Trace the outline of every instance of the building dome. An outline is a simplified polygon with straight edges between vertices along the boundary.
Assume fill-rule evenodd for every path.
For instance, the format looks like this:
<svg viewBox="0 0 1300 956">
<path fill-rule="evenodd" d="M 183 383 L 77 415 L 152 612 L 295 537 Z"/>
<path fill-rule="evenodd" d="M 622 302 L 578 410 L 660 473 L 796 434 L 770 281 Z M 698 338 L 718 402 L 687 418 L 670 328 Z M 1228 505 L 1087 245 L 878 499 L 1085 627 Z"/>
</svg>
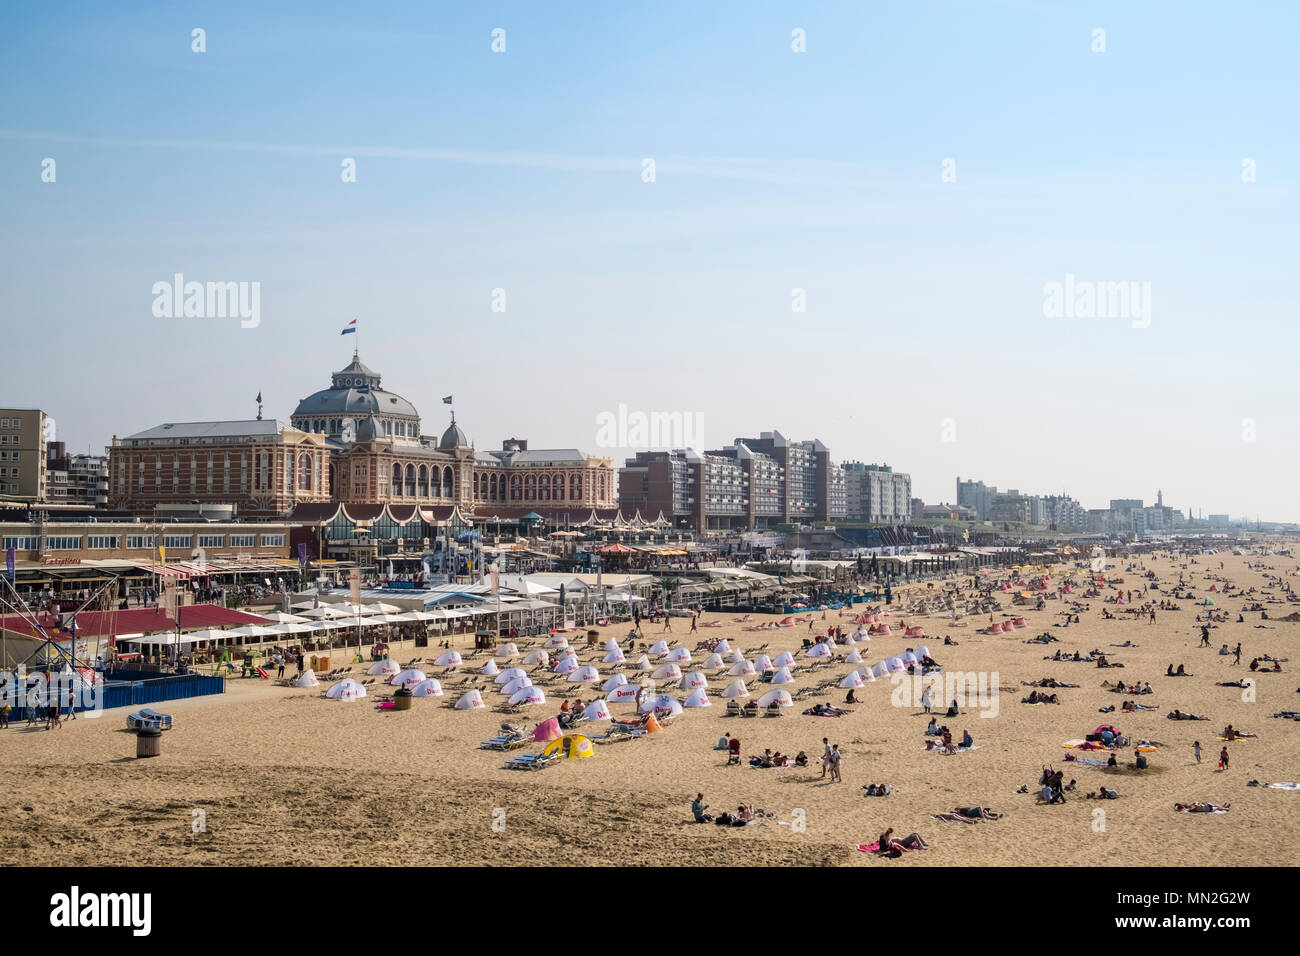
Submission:
<svg viewBox="0 0 1300 956">
<path fill-rule="evenodd" d="M 469 447 L 470 443 L 468 437 L 461 428 L 457 425 L 453 416 L 450 426 L 443 434 L 438 445 L 439 450 L 449 450 Z"/>
<path fill-rule="evenodd" d="M 291 417 L 293 426 L 303 431 L 321 433 L 340 439 L 349 431 L 348 420 L 359 438 L 364 421 L 374 416 L 379 429 L 373 437 L 384 437 L 414 442 L 419 440 L 419 413 L 406 398 L 381 389 L 381 375 L 363 364 L 356 353 L 347 367 L 333 374 L 331 387 L 312 394 L 298 403 Z"/>
</svg>

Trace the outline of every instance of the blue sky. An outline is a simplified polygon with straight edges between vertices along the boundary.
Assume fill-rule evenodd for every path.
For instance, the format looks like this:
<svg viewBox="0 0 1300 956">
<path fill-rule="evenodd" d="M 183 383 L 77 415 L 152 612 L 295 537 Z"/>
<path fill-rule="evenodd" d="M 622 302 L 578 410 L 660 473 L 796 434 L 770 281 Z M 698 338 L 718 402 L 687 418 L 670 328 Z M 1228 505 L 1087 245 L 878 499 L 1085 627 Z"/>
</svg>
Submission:
<svg viewBox="0 0 1300 956">
<path fill-rule="evenodd" d="M 7 7 L 0 21 L 0 281 L 6 361 L 0 404 L 44 407 L 78 451 L 164 421 L 252 416 L 258 390 L 281 419 L 351 356 L 341 326 L 358 317 L 360 354 L 440 432 L 451 392 L 460 422 L 481 448 L 517 434 L 540 446 L 576 446 L 622 459 L 626 450 L 595 448 L 596 415 L 615 408 L 701 412 L 710 448 L 766 428 L 824 440 L 836 457 L 888 462 L 912 473 L 917 495 L 951 501 L 955 475 L 1042 493 L 1066 490 L 1093 508 L 1130 495 L 1218 512 L 1300 520 L 1289 476 L 1300 463 L 1294 366 L 1298 142 L 1295 4 L 950 2 L 908 3 L 583 5 L 481 4 L 140 4 Z M 243 330 L 236 319 L 155 319 L 151 287 L 178 272 L 193 280 L 261 282 L 261 325 Z M 1082 280 L 1150 282 L 1152 320 L 1045 318 L 1042 287 L 1070 273 Z M 357 183 L 340 181 L 342 158 L 357 159 Z M 206 30 L 207 53 L 191 52 L 192 28 Z M 791 312 L 793 288 L 807 290 L 807 312 Z M 792 29 L 806 30 L 807 53 L 791 52 Z M 56 159 L 57 182 L 41 182 L 43 158 Z M 491 312 L 492 289 L 506 289 L 506 313 Z M 506 30 L 506 53 L 491 52 L 491 30 Z M 1258 181 L 1242 183 L 1242 159 L 1255 160 Z M 940 181 L 945 157 L 956 161 L 956 182 Z M 657 162 L 656 182 L 640 178 L 645 157 Z M 1105 30 L 1106 52 L 1090 51 L 1096 27 Z M 958 440 L 940 441 L 948 418 Z"/>
</svg>

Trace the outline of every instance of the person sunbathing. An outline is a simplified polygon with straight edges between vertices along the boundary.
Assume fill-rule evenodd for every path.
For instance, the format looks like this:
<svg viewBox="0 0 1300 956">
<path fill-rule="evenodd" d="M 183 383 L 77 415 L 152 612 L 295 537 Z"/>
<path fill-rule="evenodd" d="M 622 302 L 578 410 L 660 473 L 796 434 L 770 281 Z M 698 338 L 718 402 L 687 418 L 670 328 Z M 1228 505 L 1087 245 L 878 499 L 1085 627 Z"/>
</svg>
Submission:
<svg viewBox="0 0 1300 956">
<path fill-rule="evenodd" d="M 907 850 L 921 850 L 928 849 L 928 844 L 915 832 L 900 840 L 892 840 L 893 828 L 889 828 L 880 838 L 877 852 L 883 855 L 897 857 Z"/>
<path fill-rule="evenodd" d="M 1097 793 L 1090 792 L 1087 796 L 1088 799 L 1117 799 L 1119 795 L 1115 790 L 1102 786 Z"/>
<path fill-rule="evenodd" d="M 1230 808 L 1229 804 L 1216 805 L 1208 802 L 1194 802 L 1192 803 L 1175 803 L 1174 807 L 1176 811 L 1185 812 L 1196 812 L 1211 813 L 1221 811 L 1227 812 Z"/>
<path fill-rule="evenodd" d="M 1175 709 L 1174 711 L 1167 715 L 1167 719 L 1180 720 L 1208 720 L 1209 718 L 1204 716 L 1181 712 L 1179 709 Z"/>
<path fill-rule="evenodd" d="M 1003 814 L 990 810 L 992 808 L 978 807 L 959 807 L 955 808 L 954 812 L 969 820 L 997 820 L 1001 818 Z"/>
<path fill-rule="evenodd" d="M 887 796 L 892 790 L 892 786 L 884 784 L 869 784 L 862 787 L 866 796 Z"/>
<path fill-rule="evenodd" d="M 778 750 L 772 755 L 772 764 L 776 767 L 787 767 L 790 759 L 788 755 L 781 754 Z"/>
</svg>

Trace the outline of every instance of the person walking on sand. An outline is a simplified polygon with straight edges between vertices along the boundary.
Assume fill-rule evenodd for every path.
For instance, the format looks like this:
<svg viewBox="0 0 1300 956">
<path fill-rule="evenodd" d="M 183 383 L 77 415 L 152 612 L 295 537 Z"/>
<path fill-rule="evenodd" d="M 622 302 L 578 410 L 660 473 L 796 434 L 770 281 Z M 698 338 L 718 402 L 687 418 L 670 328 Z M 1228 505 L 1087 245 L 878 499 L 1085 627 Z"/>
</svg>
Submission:
<svg viewBox="0 0 1300 956">
<path fill-rule="evenodd" d="M 669 613 L 665 610 L 664 619 L 664 632 L 671 632 L 671 617 Z"/>
<path fill-rule="evenodd" d="M 1234 665 L 1240 664 L 1241 652 L 1241 645 L 1240 640 L 1235 647 L 1234 654 Z"/>
<path fill-rule="evenodd" d="M 831 764 L 830 766 L 832 782 L 842 782 L 841 771 L 841 762 L 842 756 L 837 744 L 832 747 L 831 756 Z"/>
<path fill-rule="evenodd" d="M 1201 745 L 1199 741 L 1195 741 L 1193 749 L 1194 749 L 1194 755 L 1197 763 L 1200 764 L 1201 762 Z"/>
<path fill-rule="evenodd" d="M 1227 770 L 1229 766 L 1229 754 L 1225 745 L 1221 750 L 1219 757 L 1219 769 L 1223 770 Z"/>
<path fill-rule="evenodd" d="M 822 779 L 826 777 L 831 761 L 831 757 L 832 749 L 827 738 L 823 738 L 824 750 L 822 761 Z"/>
<path fill-rule="evenodd" d="M 930 714 L 932 705 L 931 690 L 931 685 L 927 684 L 924 689 L 922 694 L 921 703 L 925 714 Z"/>
</svg>

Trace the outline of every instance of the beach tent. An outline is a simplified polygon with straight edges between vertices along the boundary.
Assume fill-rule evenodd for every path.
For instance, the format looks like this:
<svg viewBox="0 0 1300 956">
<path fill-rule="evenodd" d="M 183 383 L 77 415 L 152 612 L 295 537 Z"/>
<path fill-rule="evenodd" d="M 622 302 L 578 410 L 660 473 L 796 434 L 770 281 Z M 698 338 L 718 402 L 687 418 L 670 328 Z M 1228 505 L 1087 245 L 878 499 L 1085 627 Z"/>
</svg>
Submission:
<svg viewBox="0 0 1300 956">
<path fill-rule="evenodd" d="M 766 693 L 759 698 L 757 702 L 758 707 L 764 708 L 774 703 L 779 707 L 788 707 L 793 706 L 793 700 L 788 692 L 782 689 L 774 689 Z"/>
<path fill-rule="evenodd" d="M 568 679 L 570 682 L 591 683 L 596 683 L 600 681 L 600 675 L 595 667 L 588 665 L 579 668 L 570 673 Z"/>
<path fill-rule="evenodd" d="M 725 662 L 719 653 L 713 653 L 706 658 L 702 665 L 703 668 L 717 669 L 725 666 Z"/>
<path fill-rule="evenodd" d="M 706 689 L 708 682 L 707 675 L 697 670 L 685 676 L 682 683 L 682 688 L 687 690 Z"/>
<path fill-rule="evenodd" d="M 667 656 L 667 660 L 678 663 L 691 662 L 691 653 L 686 647 L 678 647 L 669 652 Z"/>
<path fill-rule="evenodd" d="M 825 643 L 817 643 L 809 647 L 805 652 L 805 656 L 811 658 L 824 658 L 833 656 L 834 650 Z"/>
<path fill-rule="evenodd" d="M 621 649 L 616 646 L 607 652 L 603 659 L 603 663 L 615 664 L 624 663 L 626 659 Z"/>
<path fill-rule="evenodd" d="M 341 700 L 355 700 L 368 696 L 365 687 L 357 681 L 352 679 L 346 679 L 331 687 L 326 693 L 326 698 Z"/>
<path fill-rule="evenodd" d="M 905 664 L 914 664 L 918 663 L 918 657 L 911 651 L 906 651 L 901 655 L 901 658 Z"/>
<path fill-rule="evenodd" d="M 549 666 L 550 660 L 549 654 L 543 650 L 539 649 L 531 652 L 524 658 L 524 664 L 528 666 Z"/>
<path fill-rule="evenodd" d="M 886 662 L 880 661 L 875 664 L 871 669 L 872 674 L 876 677 L 879 678 L 887 676 L 889 672 Z"/>
<path fill-rule="evenodd" d="M 844 659 L 845 662 L 856 664 L 862 661 L 861 655 L 857 649 L 853 649 Z"/>
<path fill-rule="evenodd" d="M 796 660 L 793 654 L 786 650 L 779 655 L 771 662 L 778 667 L 786 667 L 795 664 Z"/>
<path fill-rule="evenodd" d="M 839 683 L 839 688 L 857 688 L 863 686 L 863 681 L 857 671 L 850 671 Z"/>
<path fill-rule="evenodd" d="M 665 663 L 655 670 L 652 676 L 657 680 L 680 680 L 682 674 L 679 666 L 675 663 Z"/>
<path fill-rule="evenodd" d="M 750 695 L 743 680 L 737 679 L 732 682 L 722 691 L 721 696 L 725 698 L 744 698 Z"/>
<path fill-rule="evenodd" d="M 480 670 L 481 673 L 487 676 L 496 676 L 501 672 L 498 666 L 493 660 L 489 659 Z"/>
<path fill-rule="evenodd" d="M 552 717 L 539 723 L 533 731 L 532 740 L 536 742 L 545 742 L 557 740 L 564 736 L 563 731 L 559 724 L 558 718 Z"/>
<path fill-rule="evenodd" d="M 389 659 L 384 659 L 373 664 L 368 670 L 368 675 L 390 677 L 400 672 L 402 669 L 396 660 Z"/>
<path fill-rule="evenodd" d="M 413 697 L 432 697 L 443 696 L 443 691 L 439 681 L 432 678 L 428 678 L 411 688 Z"/>
<path fill-rule="evenodd" d="M 391 677 L 387 682 L 392 685 L 408 687 L 416 685 L 426 679 L 426 675 L 421 671 L 417 669 L 407 669 Z"/>
<path fill-rule="evenodd" d="M 743 660 L 735 664 L 729 669 L 727 673 L 732 676 L 740 677 L 754 675 L 756 671 L 754 664 L 747 660 Z"/>
<path fill-rule="evenodd" d="M 442 666 L 447 667 L 460 665 L 463 661 L 461 656 L 456 650 L 449 650 L 440 655 L 434 663 L 438 666 Z"/>
<path fill-rule="evenodd" d="M 656 719 L 655 713 L 651 713 L 646 719 L 643 725 L 643 729 L 648 733 L 657 733 L 662 731 L 662 726 Z M 671 714 L 666 716 L 672 716 Z"/>
<path fill-rule="evenodd" d="M 531 679 L 526 676 L 520 676 L 503 685 L 501 689 L 502 694 L 508 699 L 520 690 L 533 685 Z"/>
<path fill-rule="evenodd" d="M 682 712 L 682 706 L 680 702 L 666 694 L 656 696 L 648 696 L 643 701 L 638 712 L 642 714 L 653 713 L 659 717 L 676 716 Z"/>
<path fill-rule="evenodd" d="M 519 655 L 519 651 L 516 644 L 512 643 L 507 643 L 500 646 L 496 651 L 494 656 L 508 659 Z"/>
<path fill-rule="evenodd" d="M 711 702 L 708 698 L 704 688 L 696 688 L 684 701 L 683 706 L 687 708 L 694 708 L 707 707 L 711 706 Z"/>
<path fill-rule="evenodd" d="M 606 680 L 602 686 L 602 690 L 608 692 L 618 687 L 626 685 L 628 682 L 627 678 L 624 674 L 616 673 Z"/>
<path fill-rule="evenodd" d="M 636 684 L 625 684 L 613 688 L 607 694 L 605 699 L 610 702 L 615 703 L 631 702 L 635 701 L 642 688 Z"/>
<path fill-rule="evenodd" d="M 594 750 L 592 743 L 585 735 L 573 734 L 564 736 L 550 743 L 542 752 L 543 757 L 548 757 L 558 754 L 561 759 L 580 759 L 592 757 Z"/>
<path fill-rule="evenodd" d="M 770 657 L 764 654 L 754 661 L 756 671 L 764 673 L 777 669 Z"/>
<path fill-rule="evenodd" d="M 635 669 L 642 670 L 651 670 L 653 666 L 648 657 L 643 654 L 636 662 L 633 666 Z"/>
<path fill-rule="evenodd" d="M 455 705 L 455 709 L 461 710 L 476 709 L 482 709 L 486 707 L 478 690 L 471 690 L 462 696 Z"/>
<path fill-rule="evenodd" d="M 551 670 L 556 673 L 572 673 L 578 671 L 581 665 L 577 661 L 576 657 L 566 657 L 560 659 Z"/>
<path fill-rule="evenodd" d="M 724 638 L 715 645 L 713 649 L 713 653 L 721 654 L 729 652 L 731 648 L 728 640 Z"/>
<path fill-rule="evenodd" d="M 656 655 L 662 655 L 668 653 L 669 649 L 669 646 L 666 641 L 661 639 L 650 647 L 649 652 Z"/>
<path fill-rule="evenodd" d="M 620 646 L 616 638 L 610 638 L 605 645 L 605 651 L 615 651 L 620 650 Z"/>
<path fill-rule="evenodd" d="M 873 682 L 877 679 L 870 666 L 865 664 L 855 672 L 858 673 L 864 684 L 867 683 Z"/>
<path fill-rule="evenodd" d="M 927 646 L 920 646 L 915 650 L 915 654 L 920 658 L 930 656 L 930 652 Z"/>
<path fill-rule="evenodd" d="M 530 685 L 520 689 L 508 699 L 511 706 L 528 706 L 544 704 L 546 700 L 545 694 L 540 687 Z"/>
<path fill-rule="evenodd" d="M 739 663 L 745 659 L 744 655 L 738 648 L 730 653 L 730 659 L 732 663 Z"/>
<path fill-rule="evenodd" d="M 570 659 L 577 660 L 577 655 L 576 650 L 570 647 L 562 650 L 558 655 L 557 660 L 563 660 Z"/>
<path fill-rule="evenodd" d="M 903 672 L 906 670 L 906 666 L 900 657 L 892 657 L 887 660 L 886 664 L 890 672 Z"/>
<path fill-rule="evenodd" d="M 771 678 L 770 682 L 774 684 L 785 684 L 794 683 L 795 681 L 788 668 L 782 667 L 775 671 Z"/>
<path fill-rule="evenodd" d="M 587 706 L 583 713 L 586 720 L 590 721 L 607 720 L 612 720 L 611 715 L 606 703 L 603 699 L 597 699 Z"/>
<path fill-rule="evenodd" d="M 554 634 L 545 642 L 544 647 L 552 649 L 563 649 L 569 646 L 567 639 L 563 636 L 558 634 Z"/>
<path fill-rule="evenodd" d="M 503 685 L 508 684 L 515 679 L 521 677 L 526 677 L 527 673 L 522 668 L 514 667 L 503 671 L 495 677 L 494 683 Z"/>
</svg>

